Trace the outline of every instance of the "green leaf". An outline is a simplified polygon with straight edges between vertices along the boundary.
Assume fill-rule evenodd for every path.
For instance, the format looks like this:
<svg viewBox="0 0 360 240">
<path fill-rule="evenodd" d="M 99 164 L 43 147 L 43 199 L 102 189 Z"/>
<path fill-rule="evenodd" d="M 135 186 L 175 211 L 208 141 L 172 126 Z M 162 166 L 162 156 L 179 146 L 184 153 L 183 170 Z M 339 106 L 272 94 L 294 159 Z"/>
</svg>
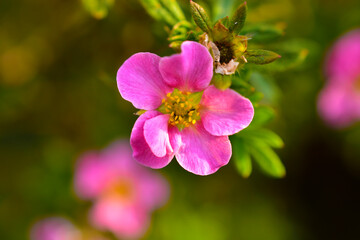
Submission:
<svg viewBox="0 0 360 240">
<path fill-rule="evenodd" d="M 242 131 L 244 139 L 245 138 L 249 138 L 257 140 L 262 141 L 272 147 L 277 148 L 281 148 L 284 146 L 284 142 L 283 141 L 277 134 L 270 130 L 262 128 L 257 128 L 253 129 L 249 128 Z"/>
<path fill-rule="evenodd" d="M 281 25 L 279 25 L 257 24 L 259 25 L 254 25 L 245 27 L 241 32 L 241 35 L 246 35 L 250 37 L 251 38 L 251 42 L 257 43 L 262 42 L 269 42 L 277 39 L 284 35 L 284 27 Z"/>
<path fill-rule="evenodd" d="M 265 143 L 261 141 L 247 139 L 246 141 L 246 145 L 254 159 L 258 164 L 261 169 L 267 174 L 273 177 L 277 178 L 281 178 L 285 176 L 286 172 L 285 168 L 277 154 Z"/>
<path fill-rule="evenodd" d="M 172 13 L 167 9 L 163 6 L 159 0 L 140 0 L 140 1 L 150 16 L 159 21 L 163 21 L 172 26 L 174 26 L 178 21 Z"/>
<path fill-rule="evenodd" d="M 191 10 L 190 8 L 190 10 L 193 18 L 197 26 L 203 31 L 209 34 L 210 35 L 212 34 L 210 18 L 208 16 L 205 10 L 200 5 L 196 3 L 191 0 L 190 3 Z"/>
<path fill-rule="evenodd" d="M 232 32 L 237 35 L 239 34 L 244 25 L 247 13 L 247 6 L 246 2 L 245 2 L 241 4 L 236 10 L 230 21 L 229 27 L 229 31 Z"/>
<path fill-rule="evenodd" d="M 250 127 L 257 126 L 262 126 L 270 122 L 275 116 L 275 112 L 271 107 L 265 106 L 259 106 L 255 108 L 255 112 L 254 117 L 251 123 Z"/>
<path fill-rule="evenodd" d="M 183 12 L 178 4 L 176 0 L 160 0 L 163 5 L 171 12 L 178 21 L 181 21 L 186 20 L 186 19 Z"/>
<path fill-rule="evenodd" d="M 248 62 L 249 63 L 260 64 L 258 65 L 266 64 L 270 63 L 280 58 L 281 56 L 274 52 L 266 50 L 247 50 L 244 55 Z"/>
<path fill-rule="evenodd" d="M 252 165 L 250 156 L 246 147 L 243 139 L 238 138 L 234 138 L 232 139 L 233 147 L 233 156 L 237 170 L 242 176 L 242 177 L 247 178 L 249 177 L 252 171 Z"/>
<path fill-rule="evenodd" d="M 95 18 L 98 19 L 102 19 L 106 17 L 107 16 L 110 9 L 113 5 L 114 4 L 114 0 L 82 0 L 83 5 L 88 12 Z"/>
</svg>

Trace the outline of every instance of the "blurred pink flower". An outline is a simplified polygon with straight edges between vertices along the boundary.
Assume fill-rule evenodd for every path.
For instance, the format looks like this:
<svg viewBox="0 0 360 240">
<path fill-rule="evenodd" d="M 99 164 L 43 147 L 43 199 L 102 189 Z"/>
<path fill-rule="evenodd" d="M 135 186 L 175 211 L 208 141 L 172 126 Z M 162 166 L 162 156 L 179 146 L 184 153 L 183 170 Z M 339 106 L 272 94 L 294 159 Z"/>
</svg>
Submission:
<svg viewBox="0 0 360 240">
<path fill-rule="evenodd" d="M 42 220 L 38 222 L 32 227 L 30 235 L 30 240 L 82 240 L 81 236 L 81 232 L 68 220 L 64 218 L 60 217 L 51 217 Z"/>
<path fill-rule="evenodd" d="M 75 174 L 75 189 L 80 198 L 94 200 L 94 205 L 90 212 L 90 220 L 93 226 L 101 230 L 109 230 L 119 237 L 132 238 L 137 238 L 142 236 L 147 231 L 151 211 L 165 204 L 168 198 L 169 192 L 169 187 L 166 180 L 159 175 L 143 167 L 134 161 L 131 155 L 131 149 L 128 143 L 120 141 L 113 144 L 101 152 L 89 152 L 80 157 Z"/>
<path fill-rule="evenodd" d="M 325 63 L 325 72 L 327 79 L 327 84 L 321 92 L 319 96 L 318 103 L 319 112 L 326 122 L 334 127 L 339 128 L 348 126 L 355 122 L 360 120 L 360 29 L 357 29 L 346 34 L 338 40 L 330 51 Z"/>
<path fill-rule="evenodd" d="M 255 111 L 250 101 L 231 89 L 221 90 L 209 85 L 213 74 L 213 60 L 206 47 L 198 43 L 186 41 L 181 46 L 182 53 L 163 58 L 151 53 L 138 53 L 130 57 L 119 69 L 117 75 L 118 88 L 123 98 L 131 102 L 136 108 L 146 110 L 137 120 L 133 128 L 130 141 L 133 151 L 133 155 L 136 160 L 146 166 L 153 168 L 161 168 L 167 165 L 174 156 L 183 168 L 195 174 L 206 175 L 213 173 L 229 162 L 231 155 L 231 145 L 228 136 L 234 134 L 247 127 L 252 120 Z"/>
</svg>

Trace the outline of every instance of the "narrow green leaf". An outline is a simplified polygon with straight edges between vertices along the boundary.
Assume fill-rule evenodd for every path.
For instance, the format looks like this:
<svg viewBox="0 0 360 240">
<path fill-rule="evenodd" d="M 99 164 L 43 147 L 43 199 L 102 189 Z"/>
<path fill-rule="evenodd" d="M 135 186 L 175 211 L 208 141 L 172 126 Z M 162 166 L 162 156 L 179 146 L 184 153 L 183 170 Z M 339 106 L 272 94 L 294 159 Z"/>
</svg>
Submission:
<svg viewBox="0 0 360 240">
<path fill-rule="evenodd" d="M 186 19 L 183 12 L 178 4 L 176 0 L 161 0 L 161 3 L 175 16 L 178 21 L 181 21 Z"/>
<path fill-rule="evenodd" d="M 277 134 L 272 131 L 268 129 L 262 128 L 256 128 L 254 129 L 245 129 L 244 132 L 244 137 L 246 138 L 250 138 L 264 142 L 272 147 L 277 148 L 281 148 L 284 146 L 284 142 L 283 141 Z"/>
<path fill-rule="evenodd" d="M 140 0 L 140 1 L 149 15 L 153 17 L 155 19 L 161 21 L 163 21 L 172 26 L 176 24 L 178 22 L 175 18 L 169 11 L 169 10 L 164 7 L 159 1 L 160 0 Z"/>
<path fill-rule="evenodd" d="M 239 34 L 244 25 L 246 19 L 247 11 L 247 3 L 245 2 L 241 4 L 236 10 L 230 21 L 229 27 L 229 31 L 234 33 L 237 35 Z"/>
<path fill-rule="evenodd" d="M 267 64 L 272 62 L 280 58 L 281 56 L 274 52 L 266 50 L 247 50 L 244 55 L 248 62 L 249 63 L 260 64 Z"/>
<path fill-rule="evenodd" d="M 277 178 L 281 178 L 285 176 L 286 172 L 285 168 L 277 154 L 265 143 L 261 141 L 247 139 L 245 143 L 254 159 L 265 173 L 273 177 Z"/>
<path fill-rule="evenodd" d="M 210 18 L 208 16 L 205 10 L 200 5 L 196 3 L 191 0 L 190 2 L 191 12 L 193 18 L 197 26 L 203 31 L 209 34 L 210 35 L 212 34 Z"/>
<path fill-rule="evenodd" d="M 279 24 L 279 25 L 259 24 L 257 25 L 247 26 L 242 29 L 241 34 L 242 35 L 246 35 L 250 37 L 252 42 L 256 43 L 261 42 L 261 43 L 266 42 L 270 42 L 279 38 L 284 35 L 284 26 Z"/>
<path fill-rule="evenodd" d="M 237 171 L 243 176 L 241 177 L 247 178 L 249 177 L 252 171 L 252 165 L 250 156 L 246 147 L 243 139 L 238 138 L 234 138 L 232 139 L 233 147 L 233 156 L 235 163 Z"/>
</svg>

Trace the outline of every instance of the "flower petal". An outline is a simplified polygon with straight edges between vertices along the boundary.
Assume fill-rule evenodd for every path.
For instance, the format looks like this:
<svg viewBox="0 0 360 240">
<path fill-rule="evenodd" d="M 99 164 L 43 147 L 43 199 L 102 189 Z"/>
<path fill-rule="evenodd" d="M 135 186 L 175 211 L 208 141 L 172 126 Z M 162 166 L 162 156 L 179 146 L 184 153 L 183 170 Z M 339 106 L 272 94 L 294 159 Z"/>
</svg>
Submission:
<svg viewBox="0 0 360 240">
<path fill-rule="evenodd" d="M 137 176 L 138 179 L 137 184 L 138 192 L 139 196 L 137 196 L 138 201 L 141 206 L 145 209 L 150 211 L 162 206 L 166 203 L 169 197 L 170 193 L 170 188 L 168 183 L 165 178 L 158 174 L 149 171 L 145 171 L 141 173 L 143 174 Z"/>
<path fill-rule="evenodd" d="M 108 173 L 109 173 L 108 169 L 105 163 L 98 159 L 102 157 L 98 154 L 93 152 L 88 152 L 90 153 L 85 154 L 80 158 L 78 163 L 76 167 L 75 178 L 75 190 L 78 196 L 84 199 L 94 198 L 98 196 L 103 190 L 107 186 L 109 179 Z"/>
<path fill-rule="evenodd" d="M 167 83 L 172 87 L 178 88 L 182 90 L 195 91 L 201 91 L 206 88 L 209 84 L 211 80 L 213 72 L 213 61 L 211 56 L 207 49 L 202 45 L 198 43 L 189 41 L 185 41 L 181 46 L 182 51 L 181 54 L 176 54 L 169 57 L 163 57 L 160 61 L 159 67 L 162 75 L 166 83 Z"/>
<path fill-rule="evenodd" d="M 204 108 L 201 116 L 205 128 L 210 134 L 218 136 L 230 135 L 234 134 L 247 127 L 251 122 L 253 118 L 254 114 L 254 109 L 251 102 L 233 90 L 229 89 L 223 91 L 218 89 L 213 86 L 209 86 L 204 92 L 202 97 L 201 104 Z"/>
<path fill-rule="evenodd" d="M 171 152 L 173 151 L 169 141 L 168 128 L 169 115 L 162 114 L 147 120 L 144 125 L 144 136 L 146 141 L 154 155 L 158 157 L 163 157 L 165 156 L 167 152 Z"/>
<path fill-rule="evenodd" d="M 151 110 L 155 109 L 161 105 L 161 101 L 170 90 L 164 81 L 159 71 L 159 65 L 160 57 L 151 53 L 137 53 L 132 56 L 122 64 L 117 73 L 117 80 L 118 88 L 122 97 L 126 100 L 130 101 L 136 108 L 140 109 Z"/>
<path fill-rule="evenodd" d="M 225 165 L 229 162 L 231 155 L 231 144 L 227 136 L 214 136 L 208 133 L 204 128 L 201 122 L 199 122 L 193 127 L 189 127 L 182 130 L 181 133 L 182 145 L 179 150 L 176 154 L 176 158 L 180 165 L 185 169 L 195 174 L 202 175 L 206 175 L 211 174 L 215 172 L 221 167 Z"/>
<path fill-rule="evenodd" d="M 132 130 L 130 141 L 133 151 L 133 157 L 140 163 L 146 166 L 153 168 L 161 168 L 165 166 L 170 162 L 173 157 L 173 153 L 168 153 L 163 157 L 159 157 L 155 156 L 145 139 L 144 134 L 144 125 L 147 120 L 162 114 L 156 111 L 147 111 L 138 118 Z"/>
<path fill-rule="evenodd" d="M 149 217 L 146 211 L 142 207 L 137 205 L 124 202 L 120 199 L 115 197 L 110 197 L 108 198 L 102 198 L 97 201 L 94 205 L 90 212 L 90 221 L 92 225 L 101 230 L 108 230 L 112 232 L 120 238 L 139 238 L 144 235 L 149 225 Z"/>
<path fill-rule="evenodd" d="M 346 127 L 359 120 L 360 118 L 360 94 L 355 92 L 353 86 L 346 82 L 342 83 L 336 79 L 329 79 L 328 83 L 325 87 L 320 93 L 318 101 L 318 109 L 320 114 L 327 123 L 332 126 L 336 128 L 341 128 Z"/>
</svg>

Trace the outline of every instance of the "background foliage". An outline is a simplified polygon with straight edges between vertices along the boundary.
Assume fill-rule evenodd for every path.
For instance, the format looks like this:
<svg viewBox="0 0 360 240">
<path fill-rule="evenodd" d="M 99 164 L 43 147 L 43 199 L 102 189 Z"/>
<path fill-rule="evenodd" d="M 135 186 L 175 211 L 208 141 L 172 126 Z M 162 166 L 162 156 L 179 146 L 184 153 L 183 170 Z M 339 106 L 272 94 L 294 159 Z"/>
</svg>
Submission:
<svg viewBox="0 0 360 240">
<path fill-rule="evenodd" d="M 166 40 L 167 34 L 162 24 L 154 21 L 145 11 L 139 1 L 104 1 L 100 11 L 90 0 L 77 1 L 5 0 L 0 3 L 0 239 L 27 239 L 29 228 L 34 221 L 48 215 L 65 215 L 71 217 L 79 226 L 86 225 L 87 204 L 76 198 L 72 188 L 73 167 L 78 155 L 89 149 L 101 149 L 113 140 L 119 138 L 128 138 L 135 118 L 133 106 L 121 98 L 116 86 L 115 77 L 116 71 L 123 61 L 136 52 L 143 51 L 154 52 L 161 56 L 173 53 Z M 247 21 L 254 23 L 283 23 L 287 24 L 285 37 L 266 48 L 274 51 L 297 47 L 309 51 L 304 63 L 284 72 L 280 71 L 275 62 L 266 66 L 275 72 L 264 81 L 257 75 L 253 76 L 254 84 L 267 84 L 264 99 L 275 105 L 275 118 L 268 127 L 276 131 L 286 143 L 283 149 L 277 151 L 287 169 L 286 177 L 280 180 L 269 178 L 255 171 L 248 179 L 244 179 L 238 174 L 233 160 L 215 174 L 207 177 L 199 177 L 185 171 L 174 161 L 167 167 L 159 171 L 168 178 L 172 186 L 172 196 L 167 206 L 155 213 L 151 228 L 144 239 L 267 239 L 271 240 L 294 239 L 354 239 L 358 234 L 360 167 L 360 124 L 338 132 L 324 125 L 316 111 L 316 100 L 318 91 L 323 85 L 322 65 L 325 53 L 337 37 L 350 29 L 360 26 L 360 2 L 356 0 L 334 1 L 316 0 L 250 0 Z M 210 1 L 200 3 L 209 9 L 213 16 L 224 16 L 224 12 L 231 12 L 232 1 L 215 1 L 229 4 L 210 9 Z M 188 1 L 182 0 L 180 5 L 189 19 Z"/>
</svg>

